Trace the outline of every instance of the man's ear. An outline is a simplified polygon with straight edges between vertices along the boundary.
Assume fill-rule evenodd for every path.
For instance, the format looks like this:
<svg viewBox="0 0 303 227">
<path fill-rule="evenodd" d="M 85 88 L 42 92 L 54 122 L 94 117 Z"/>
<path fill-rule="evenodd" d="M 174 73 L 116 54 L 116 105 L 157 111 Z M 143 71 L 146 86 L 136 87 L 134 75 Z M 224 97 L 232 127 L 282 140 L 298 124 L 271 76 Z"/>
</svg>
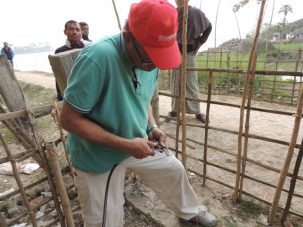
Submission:
<svg viewBox="0 0 303 227">
<path fill-rule="evenodd" d="M 128 44 L 130 41 L 130 35 L 128 31 L 124 30 L 122 32 L 123 38 L 126 44 Z"/>
<path fill-rule="evenodd" d="M 64 34 L 67 35 L 66 30 L 64 30 Z"/>
</svg>

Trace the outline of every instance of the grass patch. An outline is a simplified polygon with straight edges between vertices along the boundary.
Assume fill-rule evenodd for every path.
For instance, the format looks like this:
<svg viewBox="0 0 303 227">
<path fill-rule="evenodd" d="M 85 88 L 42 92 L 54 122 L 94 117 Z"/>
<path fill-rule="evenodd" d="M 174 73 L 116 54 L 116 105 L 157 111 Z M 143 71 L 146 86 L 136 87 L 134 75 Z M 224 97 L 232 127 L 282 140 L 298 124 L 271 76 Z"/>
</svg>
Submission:
<svg viewBox="0 0 303 227">
<path fill-rule="evenodd" d="M 55 98 L 55 93 L 54 89 L 45 88 L 39 85 L 35 85 L 19 81 L 19 82 L 21 89 L 24 93 L 28 100 L 30 100 L 30 104 L 33 106 L 38 106 L 51 104 L 53 99 Z"/>
<path fill-rule="evenodd" d="M 261 213 L 266 213 L 267 211 L 264 206 L 264 205 L 252 199 L 248 198 L 244 198 L 237 206 L 236 212 L 238 216 L 239 216 L 245 220 L 246 220 L 251 217 L 255 217 L 259 215 Z"/>
</svg>

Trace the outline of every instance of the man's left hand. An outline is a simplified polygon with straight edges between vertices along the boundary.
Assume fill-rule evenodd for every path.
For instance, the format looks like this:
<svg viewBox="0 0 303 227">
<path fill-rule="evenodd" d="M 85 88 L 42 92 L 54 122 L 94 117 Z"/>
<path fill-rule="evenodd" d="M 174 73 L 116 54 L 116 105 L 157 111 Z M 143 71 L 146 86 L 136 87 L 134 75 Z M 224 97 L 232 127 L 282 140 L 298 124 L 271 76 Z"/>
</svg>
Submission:
<svg viewBox="0 0 303 227">
<path fill-rule="evenodd" d="M 167 139 L 166 135 L 161 129 L 157 128 L 153 128 L 149 133 L 148 135 L 148 139 L 151 141 L 155 141 L 159 142 L 161 146 L 166 147 L 167 147 Z"/>
</svg>

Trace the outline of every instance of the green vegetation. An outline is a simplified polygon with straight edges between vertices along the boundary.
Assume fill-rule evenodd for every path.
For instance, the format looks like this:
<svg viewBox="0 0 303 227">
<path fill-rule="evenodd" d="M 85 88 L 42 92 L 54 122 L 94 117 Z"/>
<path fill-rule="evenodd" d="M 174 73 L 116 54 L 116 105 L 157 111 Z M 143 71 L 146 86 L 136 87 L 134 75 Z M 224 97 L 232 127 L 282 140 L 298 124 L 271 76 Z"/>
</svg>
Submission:
<svg viewBox="0 0 303 227">
<path fill-rule="evenodd" d="M 237 216 L 241 217 L 244 220 L 246 220 L 252 217 L 256 217 L 260 215 L 262 212 L 263 214 L 267 213 L 267 210 L 264 205 L 260 203 L 253 199 L 249 198 L 243 198 L 241 202 L 242 203 L 237 204 L 236 209 L 237 207 L 236 212 Z"/>
<path fill-rule="evenodd" d="M 296 51 L 300 49 L 303 49 L 303 44 L 301 43 L 285 43 L 281 44 L 274 44 L 275 48 L 278 50 L 286 51 L 290 51 L 294 50 Z"/>
<path fill-rule="evenodd" d="M 298 91 L 302 85 L 298 80 L 294 86 L 294 81 L 291 77 L 287 80 L 281 76 L 256 74 L 255 77 L 253 90 L 255 99 L 269 101 L 291 104 L 295 104 Z M 287 49 L 291 48 L 291 44 L 280 44 L 281 51 L 273 48 L 266 53 L 259 51 L 257 54 L 256 70 L 275 71 L 299 71 L 303 66 L 302 61 L 303 53 L 299 62 L 298 59 L 300 52 L 298 49 L 290 51 L 281 50 L 282 48 Z M 207 52 L 200 53 L 198 57 L 198 67 L 203 68 L 237 69 L 248 70 L 249 52 L 235 52 L 220 50 L 221 51 Z M 218 94 L 241 95 L 244 88 L 245 74 L 226 72 L 217 72 L 213 74 L 213 94 Z M 201 91 L 203 93 L 207 93 L 207 84 L 209 72 L 198 72 Z M 298 47 L 298 44 L 292 44 L 292 48 Z"/>
<path fill-rule="evenodd" d="M 32 106 L 35 106 L 40 105 L 38 106 L 50 104 L 55 97 L 55 91 L 52 89 L 47 89 L 39 85 L 35 85 L 26 83 L 19 81 L 20 86 L 26 97 L 29 99 Z"/>
</svg>

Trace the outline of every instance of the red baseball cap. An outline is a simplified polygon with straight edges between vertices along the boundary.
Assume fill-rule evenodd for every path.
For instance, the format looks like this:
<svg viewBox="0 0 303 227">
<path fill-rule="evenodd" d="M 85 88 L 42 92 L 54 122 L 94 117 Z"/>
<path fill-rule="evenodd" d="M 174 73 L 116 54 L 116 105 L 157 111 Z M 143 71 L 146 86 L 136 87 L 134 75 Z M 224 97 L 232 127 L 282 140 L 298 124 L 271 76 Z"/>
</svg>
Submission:
<svg viewBox="0 0 303 227">
<path fill-rule="evenodd" d="M 168 69 L 177 68 L 181 62 L 181 58 L 176 38 L 178 27 L 178 13 L 174 6 L 170 4 L 167 0 L 143 0 L 138 3 L 132 4 L 128 17 L 128 23 L 131 32 L 135 38 L 143 47 L 154 64 L 161 69 Z"/>
</svg>

